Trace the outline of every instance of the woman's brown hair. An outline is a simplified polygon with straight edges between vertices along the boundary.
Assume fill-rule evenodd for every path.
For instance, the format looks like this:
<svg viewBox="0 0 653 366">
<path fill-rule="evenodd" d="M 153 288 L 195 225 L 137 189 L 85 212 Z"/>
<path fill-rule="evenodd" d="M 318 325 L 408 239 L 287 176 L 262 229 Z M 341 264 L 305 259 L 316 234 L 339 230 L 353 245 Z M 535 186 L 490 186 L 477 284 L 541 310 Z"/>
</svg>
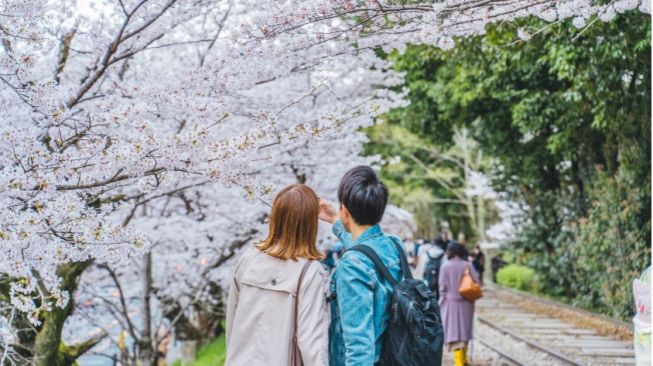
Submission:
<svg viewBox="0 0 653 366">
<path fill-rule="evenodd" d="M 274 257 L 285 260 L 302 258 L 313 259 L 321 259 L 322 257 L 316 246 L 318 226 L 319 204 L 319 198 L 311 188 L 302 184 L 294 184 L 286 187 L 279 192 L 275 198 L 269 220 L 269 233 L 267 238 L 256 246 L 262 251 Z"/>
</svg>

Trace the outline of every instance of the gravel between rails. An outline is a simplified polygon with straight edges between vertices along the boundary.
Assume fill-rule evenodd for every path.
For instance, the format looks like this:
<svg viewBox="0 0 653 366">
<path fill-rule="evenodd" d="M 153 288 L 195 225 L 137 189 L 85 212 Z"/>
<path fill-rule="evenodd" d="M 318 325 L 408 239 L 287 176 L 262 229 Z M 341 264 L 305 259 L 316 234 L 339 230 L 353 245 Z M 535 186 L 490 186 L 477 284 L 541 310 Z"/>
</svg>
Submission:
<svg viewBox="0 0 653 366">
<path fill-rule="evenodd" d="M 592 313 L 582 309 L 577 309 L 571 306 L 546 299 L 542 299 L 538 298 L 534 295 L 507 288 L 494 284 L 485 287 L 492 292 L 492 296 L 507 304 L 517 304 L 520 308 L 531 312 L 556 318 L 582 328 L 594 330 L 599 334 L 613 338 L 629 341 L 633 341 L 632 324 L 624 322 L 601 315 Z"/>
<path fill-rule="evenodd" d="M 634 364 L 634 354 L 632 343 L 625 339 L 621 331 L 615 331 L 612 324 L 607 327 L 596 327 L 602 323 L 575 319 L 571 320 L 573 309 L 563 309 L 549 302 L 539 302 L 533 298 L 525 298 L 502 290 L 493 286 L 487 286 L 484 298 L 477 303 L 476 310 L 476 315 L 486 319 L 492 323 L 519 336 L 565 356 L 578 363 L 592 366 L 609 365 L 623 365 Z M 578 318 L 592 318 L 585 312 L 580 312 Z M 476 322 L 476 329 L 482 331 L 484 324 Z M 508 341 L 502 341 L 497 347 L 504 349 L 503 344 L 508 345 Z M 479 336 L 493 342 L 493 338 Z M 554 362 L 565 364 L 561 359 Z M 520 361 L 519 354 L 514 354 Z"/>
<path fill-rule="evenodd" d="M 475 336 L 485 341 L 490 342 L 492 346 L 498 348 L 520 362 L 524 365 L 543 366 L 547 366 L 568 365 L 568 364 L 555 358 L 548 354 L 532 347 L 525 343 L 521 342 L 490 327 L 477 321 L 474 330 Z M 494 351 L 481 345 L 476 339 L 474 342 L 474 360 L 473 365 L 516 365 L 505 359 Z"/>
</svg>

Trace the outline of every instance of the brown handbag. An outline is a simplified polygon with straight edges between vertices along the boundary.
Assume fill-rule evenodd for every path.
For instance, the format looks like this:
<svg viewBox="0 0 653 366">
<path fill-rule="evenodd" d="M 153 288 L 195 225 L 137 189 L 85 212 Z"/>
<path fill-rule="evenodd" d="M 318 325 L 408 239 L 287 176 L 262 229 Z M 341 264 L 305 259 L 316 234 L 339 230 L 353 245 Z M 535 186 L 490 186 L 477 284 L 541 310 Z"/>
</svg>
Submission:
<svg viewBox="0 0 653 366">
<path fill-rule="evenodd" d="M 476 282 L 471 274 L 470 266 L 468 265 L 466 268 L 460 283 L 459 290 L 460 295 L 465 299 L 472 302 L 480 299 L 483 295 L 481 287 Z"/>
<path fill-rule="evenodd" d="M 291 363 L 292 366 L 297 366 L 302 365 L 300 352 L 298 346 L 298 336 L 297 338 L 298 328 L 299 294 L 304 276 L 313 261 L 309 259 L 302 268 L 299 278 L 295 295 L 294 308 L 294 323 L 293 327 Z"/>
</svg>

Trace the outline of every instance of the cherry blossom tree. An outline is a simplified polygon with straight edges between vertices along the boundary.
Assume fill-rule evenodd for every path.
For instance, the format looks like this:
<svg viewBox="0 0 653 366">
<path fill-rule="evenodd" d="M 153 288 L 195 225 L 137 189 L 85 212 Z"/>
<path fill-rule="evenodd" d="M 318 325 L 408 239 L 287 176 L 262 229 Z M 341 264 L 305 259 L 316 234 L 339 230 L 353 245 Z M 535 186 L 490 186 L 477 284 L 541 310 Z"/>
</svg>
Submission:
<svg viewBox="0 0 653 366">
<path fill-rule="evenodd" d="M 215 23 L 208 32 L 201 31 L 212 16 L 223 21 L 225 8 L 202 2 L 187 3 L 172 1 L 99 2 L 103 7 L 99 20 L 91 16 L 67 17 L 75 4 L 56 5 L 36 2 L 26 4 L 9 3 L 7 11 L 15 21 L 14 29 L 4 29 L 3 78 L 2 170 L 2 199 L 7 209 L 2 218 L 3 251 L 9 261 L 8 273 L 29 279 L 25 285 L 12 287 L 13 294 L 38 293 L 41 308 L 66 304 L 67 294 L 57 291 L 55 269 L 59 263 L 82 262 L 91 258 L 111 261 L 123 258 L 148 245 L 145 236 L 130 229 L 131 214 L 148 200 L 210 181 L 242 187 L 250 198 L 269 192 L 268 186 L 250 179 L 257 168 L 251 163 L 268 159 L 272 146 L 299 144 L 308 136 L 317 137 L 383 110 L 371 95 L 353 102 L 347 95 L 338 96 L 327 81 L 338 76 L 318 69 L 330 61 L 302 60 L 278 64 L 282 72 L 263 72 L 263 57 L 248 54 L 249 49 L 227 42 L 218 53 L 196 55 L 198 44 L 218 45 L 219 41 L 214 34 L 225 24 Z M 308 61 L 317 75 L 303 95 L 270 100 L 254 92 L 255 87 L 274 83 Z M 319 93 L 331 93 L 339 98 L 327 108 L 311 111 L 310 119 L 304 114 L 304 101 L 317 97 Z M 26 311 L 33 311 L 31 296 L 14 296 L 15 305 Z M 242 64 L 254 66 L 253 72 L 244 72 Z M 120 208 L 130 207 L 126 217 Z"/>
<path fill-rule="evenodd" d="M 332 152 L 345 150 L 350 137 L 360 142 L 361 136 L 350 132 L 373 122 L 372 117 L 401 103 L 401 95 L 384 90 L 397 78 L 373 52 L 376 47 L 401 49 L 406 43 L 423 43 L 452 48 L 454 38 L 482 34 L 485 24 L 533 15 L 551 22 L 572 19 L 580 31 L 596 20 L 609 20 L 614 14 L 637 8 L 650 13 L 649 1 L 614 0 L 602 5 L 590 0 L 547 1 L 444 1 L 433 4 L 405 4 L 381 1 L 344 1 L 284 2 L 185 0 L 106 0 L 88 1 L 6 0 L 0 6 L 0 201 L 4 209 L 0 219 L 0 271 L 10 279 L 7 293 L 14 308 L 26 314 L 39 331 L 34 340 L 38 365 L 55 365 L 63 326 L 75 307 L 70 295 L 77 291 L 80 275 L 92 267 L 114 284 L 131 276 L 118 270 L 139 257 L 144 272 L 166 273 L 168 257 L 207 259 L 206 268 L 222 263 L 220 258 L 231 255 L 233 242 L 248 242 L 248 230 L 259 230 L 263 206 L 238 211 L 244 197 L 259 203 L 279 185 L 294 181 L 321 182 L 328 158 L 340 159 L 333 169 L 340 170 L 355 160 Z M 186 289 L 203 282 L 208 272 L 196 279 L 145 275 L 145 288 L 164 288 L 168 280 Z M 212 226 L 224 214 L 239 217 L 213 245 L 208 236 L 224 226 Z M 155 342 L 149 319 L 137 337 L 149 346 Z M 76 347 L 69 347 L 67 355 L 74 359 Z M 534 32 L 521 30 L 524 41 Z M 0 346 L 7 342 L 3 326 Z M 1 346 L 6 360 L 8 347 Z"/>
<path fill-rule="evenodd" d="M 9 25 L 2 27 L 2 116 L 0 152 L 0 196 L 5 208 L 0 225 L 3 273 L 22 280 L 12 282 L 9 290 L 13 306 L 29 315 L 32 322 L 41 327 L 35 340 L 38 363 L 50 364 L 58 351 L 63 323 L 73 310 L 70 294 L 76 290 L 78 278 L 94 261 L 110 267 L 151 248 L 150 232 L 131 223 L 138 216 L 180 196 L 211 200 L 222 195 L 216 185 L 238 186 L 242 195 L 254 200 L 271 192 L 272 182 L 259 172 L 284 163 L 284 152 L 305 147 L 311 137 L 320 139 L 371 123 L 371 115 L 385 111 L 391 104 L 384 105 L 393 93 L 366 90 L 355 97 L 351 94 L 370 67 L 385 75 L 383 63 L 369 55 L 344 55 L 341 59 L 319 59 L 303 54 L 288 54 L 272 60 L 248 44 L 244 45 L 227 36 L 247 7 L 228 3 L 144 0 L 140 1 L 97 1 L 95 11 L 76 12 L 83 3 L 7 2 L 1 10 Z M 197 195 L 201 186 L 212 187 L 213 195 Z"/>
</svg>

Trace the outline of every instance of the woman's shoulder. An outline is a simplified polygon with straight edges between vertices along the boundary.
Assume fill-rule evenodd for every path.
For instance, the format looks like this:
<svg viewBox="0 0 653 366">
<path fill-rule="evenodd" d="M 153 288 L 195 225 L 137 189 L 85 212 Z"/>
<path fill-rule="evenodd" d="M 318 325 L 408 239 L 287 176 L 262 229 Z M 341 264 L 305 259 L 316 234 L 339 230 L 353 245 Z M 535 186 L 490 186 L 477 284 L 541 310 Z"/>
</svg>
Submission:
<svg viewBox="0 0 653 366">
<path fill-rule="evenodd" d="M 312 272 L 312 275 L 316 276 L 320 276 L 324 278 L 328 278 L 328 273 L 327 271 L 319 260 L 313 260 L 315 259 L 311 260 L 307 260 L 311 263 L 309 266 L 308 273 Z"/>
<path fill-rule="evenodd" d="M 297 272 L 298 276 L 305 267 L 306 267 L 304 275 L 305 278 L 309 278 L 318 277 L 325 279 L 328 275 L 327 271 L 319 260 L 313 259 L 300 259 L 295 262 L 295 269 Z"/>
<path fill-rule="evenodd" d="M 236 262 L 234 273 L 234 277 L 239 278 L 240 274 L 248 267 L 250 263 L 257 255 L 262 253 L 255 244 L 250 244 L 245 248 L 237 255 L 239 256 Z"/>
<path fill-rule="evenodd" d="M 454 266 L 454 261 L 453 263 L 452 259 L 447 259 L 447 260 L 442 262 L 441 266 L 441 270 L 443 269 L 450 268 Z"/>
<path fill-rule="evenodd" d="M 263 252 L 254 245 L 244 250 L 238 263 L 234 276 L 238 281 L 259 287 L 269 287 L 268 284 L 272 284 L 271 289 L 275 289 L 294 292 L 299 277 L 303 267 L 307 263 L 307 259 L 289 260 L 278 259 Z M 304 276 L 307 280 L 319 276 L 319 280 L 325 280 L 327 276 L 326 272 L 321 264 L 316 260 L 310 260 Z"/>
<path fill-rule="evenodd" d="M 245 262 L 250 260 L 254 257 L 262 252 L 258 249 L 257 244 L 253 243 L 255 244 L 250 244 L 242 250 L 239 260 L 240 263 Z"/>
<path fill-rule="evenodd" d="M 447 268 L 463 268 L 467 265 L 471 265 L 471 263 L 465 260 L 458 258 L 454 257 L 446 261 L 447 262 L 442 265 L 443 269 L 446 265 Z"/>
</svg>

